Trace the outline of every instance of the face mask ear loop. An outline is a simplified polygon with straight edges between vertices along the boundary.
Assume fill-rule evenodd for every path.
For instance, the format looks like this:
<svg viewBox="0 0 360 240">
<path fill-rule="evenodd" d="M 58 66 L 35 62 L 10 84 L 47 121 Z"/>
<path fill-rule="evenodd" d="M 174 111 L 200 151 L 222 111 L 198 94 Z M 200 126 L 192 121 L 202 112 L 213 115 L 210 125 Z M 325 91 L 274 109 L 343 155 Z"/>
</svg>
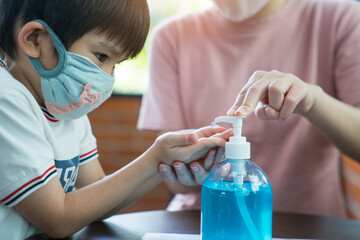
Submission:
<svg viewBox="0 0 360 240">
<path fill-rule="evenodd" d="M 53 69 L 48 71 L 44 69 L 40 61 L 36 58 L 28 57 L 30 61 L 41 77 L 51 77 L 55 76 L 61 72 L 65 65 L 66 59 L 66 48 L 58 37 L 54 32 L 44 21 L 40 20 L 34 20 L 34 22 L 38 22 L 42 24 L 48 32 L 58 53 L 59 57 L 59 61 L 57 66 Z"/>
</svg>

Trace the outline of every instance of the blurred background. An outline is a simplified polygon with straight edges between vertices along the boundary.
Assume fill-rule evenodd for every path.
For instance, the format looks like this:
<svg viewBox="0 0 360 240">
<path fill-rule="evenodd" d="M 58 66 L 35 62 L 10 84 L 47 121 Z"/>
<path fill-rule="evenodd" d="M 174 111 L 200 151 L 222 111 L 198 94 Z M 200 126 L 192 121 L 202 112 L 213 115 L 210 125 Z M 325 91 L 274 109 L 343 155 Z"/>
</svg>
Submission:
<svg viewBox="0 0 360 240">
<path fill-rule="evenodd" d="M 158 135 L 157 133 L 141 132 L 136 129 L 137 120 L 140 107 L 142 94 L 148 85 L 148 65 L 147 61 L 149 49 L 149 37 L 144 48 L 140 54 L 135 59 L 124 62 L 116 66 L 115 71 L 116 82 L 113 96 L 100 107 L 89 114 L 94 134 L 98 142 L 99 159 L 106 173 L 109 174 L 119 169 L 138 157 L 150 147 Z M 150 37 L 153 27 L 166 18 L 178 14 L 187 14 L 204 10 L 211 7 L 211 0 L 148 0 L 151 17 L 151 22 Z M 121 213 L 159 209 L 165 209 L 170 199 L 170 195 L 165 184 L 161 184 L 151 192 L 141 199 L 121 212 Z"/>
<path fill-rule="evenodd" d="M 92 124 L 94 134 L 97 138 L 100 157 L 100 161 L 106 173 L 109 174 L 119 169 L 138 157 L 143 153 L 152 145 L 158 134 L 149 132 L 141 132 L 136 129 L 136 126 L 143 93 L 147 87 L 149 81 L 148 70 L 149 37 L 141 53 L 135 59 L 124 62 L 116 66 L 115 71 L 115 75 L 116 81 L 113 96 L 108 100 L 99 108 L 90 113 L 89 117 Z M 190 14 L 196 12 L 203 11 L 212 6 L 211 0 L 148 0 L 150 11 L 151 21 L 150 36 L 154 27 L 168 17 L 176 15 Z M 160 184 L 157 188 L 135 203 L 122 211 L 122 213 L 160 209 L 165 209 L 171 197 L 165 184 Z M 354 162 L 350 159 L 345 159 L 343 167 L 355 170 L 360 173 L 360 165 Z M 349 181 L 343 177 L 344 190 L 353 189 L 353 185 Z"/>
<path fill-rule="evenodd" d="M 115 69 L 116 84 L 115 85 L 114 94 L 141 95 L 148 85 L 148 74 L 147 61 L 149 49 L 149 37 L 144 48 L 140 54 L 135 59 L 121 63 Z M 180 14 L 185 14 L 204 10 L 212 5 L 211 0 L 148 0 L 150 11 L 151 19 L 150 36 L 154 26 L 166 18 L 173 15 Z"/>
</svg>

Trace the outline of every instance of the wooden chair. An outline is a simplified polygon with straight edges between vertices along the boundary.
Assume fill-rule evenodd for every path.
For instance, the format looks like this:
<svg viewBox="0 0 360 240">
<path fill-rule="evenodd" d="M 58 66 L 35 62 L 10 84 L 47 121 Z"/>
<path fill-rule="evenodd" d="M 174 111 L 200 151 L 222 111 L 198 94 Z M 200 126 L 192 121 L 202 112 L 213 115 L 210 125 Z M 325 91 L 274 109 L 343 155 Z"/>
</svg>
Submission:
<svg viewBox="0 0 360 240">
<path fill-rule="evenodd" d="M 347 206 L 348 218 L 356 220 L 360 220 L 360 164 L 354 160 L 342 154 L 341 161 L 342 169 L 341 173 L 343 186 Z"/>
</svg>

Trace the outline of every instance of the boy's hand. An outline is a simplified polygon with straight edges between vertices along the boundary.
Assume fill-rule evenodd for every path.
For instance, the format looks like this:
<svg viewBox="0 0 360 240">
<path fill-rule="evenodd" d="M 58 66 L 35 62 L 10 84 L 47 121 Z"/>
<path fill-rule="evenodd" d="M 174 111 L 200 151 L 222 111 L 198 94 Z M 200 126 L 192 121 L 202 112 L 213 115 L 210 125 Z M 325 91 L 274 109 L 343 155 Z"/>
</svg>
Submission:
<svg viewBox="0 0 360 240">
<path fill-rule="evenodd" d="M 154 153 L 157 157 L 157 161 L 165 163 L 172 165 L 174 161 L 180 161 L 186 163 L 190 163 L 203 157 L 207 154 L 209 150 L 215 148 L 220 147 L 224 147 L 226 141 L 223 137 L 218 137 L 220 133 L 218 132 L 222 132 L 226 129 L 222 128 L 218 128 L 206 127 L 190 132 L 171 132 L 164 134 L 157 138 L 152 148 Z M 226 131 L 228 135 L 233 134 L 231 130 Z"/>
<path fill-rule="evenodd" d="M 265 71 L 256 71 L 250 78 L 238 95 L 234 104 L 228 111 L 228 116 L 249 116 L 254 110 L 258 118 L 265 120 L 278 120 L 283 121 L 290 117 L 292 113 L 298 113 L 304 115 L 310 111 L 314 104 L 315 100 L 315 94 L 312 85 L 305 83 L 297 77 L 291 74 L 287 74 L 276 71 L 267 72 Z"/>
<path fill-rule="evenodd" d="M 180 183 L 187 186 L 193 186 L 198 185 L 203 183 L 207 176 L 209 171 L 214 164 L 223 160 L 224 154 L 224 146 L 220 146 L 210 150 L 200 158 L 196 159 L 197 160 L 190 163 L 189 168 L 186 163 L 179 161 L 174 161 L 173 167 L 168 165 L 169 164 L 161 163 L 159 166 L 159 170 L 163 178 L 166 182 L 171 184 Z M 231 135 L 233 136 L 233 129 L 227 130 L 219 127 L 213 128 L 209 127 L 205 127 L 200 129 L 193 132 L 199 137 L 212 138 L 219 138 L 227 141 Z"/>
</svg>

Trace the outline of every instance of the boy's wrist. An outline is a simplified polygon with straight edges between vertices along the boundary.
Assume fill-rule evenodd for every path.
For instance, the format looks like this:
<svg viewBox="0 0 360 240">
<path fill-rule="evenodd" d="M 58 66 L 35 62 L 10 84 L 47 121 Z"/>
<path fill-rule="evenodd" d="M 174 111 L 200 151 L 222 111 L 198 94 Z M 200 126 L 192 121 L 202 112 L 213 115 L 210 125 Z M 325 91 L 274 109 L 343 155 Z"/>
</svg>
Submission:
<svg viewBox="0 0 360 240">
<path fill-rule="evenodd" d="M 166 163 L 168 163 L 168 161 L 165 161 L 164 151 L 159 144 L 158 145 L 156 141 L 148 150 L 145 154 L 146 154 L 147 161 L 151 162 L 151 164 L 157 168 L 158 168 L 158 165 L 163 162 Z"/>
</svg>

